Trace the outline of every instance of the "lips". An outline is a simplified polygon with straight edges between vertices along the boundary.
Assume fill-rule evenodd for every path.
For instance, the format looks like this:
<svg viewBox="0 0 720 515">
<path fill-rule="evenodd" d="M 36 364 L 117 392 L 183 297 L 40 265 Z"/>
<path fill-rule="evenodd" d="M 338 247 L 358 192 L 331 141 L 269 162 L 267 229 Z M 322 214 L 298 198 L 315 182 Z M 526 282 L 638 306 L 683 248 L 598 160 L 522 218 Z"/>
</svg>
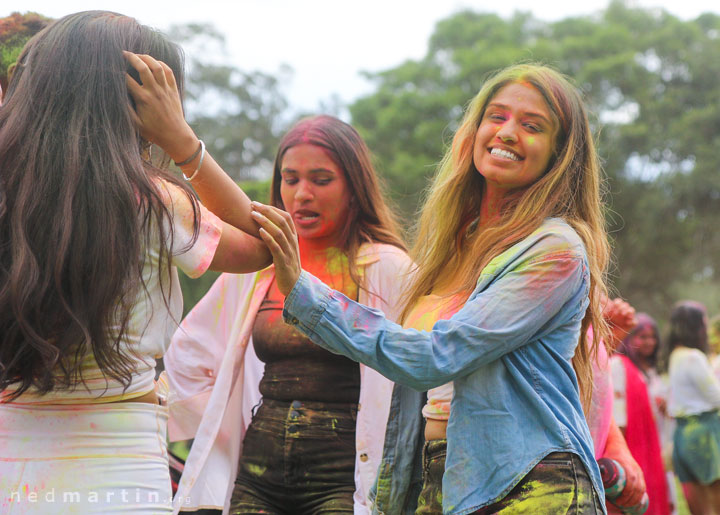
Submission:
<svg viewBox="0 0 720 515">
<path fill-rule="evenodd" d="M 315 212 L 311 210 L 304 209 L 300 209 L 293 212 L 293 219 L 295 223 L 301 226 L 305 226 L 310 225 L 316 222 L 320 217 L 319 213 Z"/>
</svg>

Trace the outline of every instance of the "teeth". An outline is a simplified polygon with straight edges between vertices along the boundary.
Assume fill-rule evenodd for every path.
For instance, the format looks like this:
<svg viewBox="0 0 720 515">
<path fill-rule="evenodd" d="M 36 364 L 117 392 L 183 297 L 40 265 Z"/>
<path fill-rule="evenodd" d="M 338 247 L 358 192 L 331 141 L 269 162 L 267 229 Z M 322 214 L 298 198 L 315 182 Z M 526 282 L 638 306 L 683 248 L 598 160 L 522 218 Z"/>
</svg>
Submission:
<svg viewBox="0 0 720 515">
<path fill-rule="evenodd" d="M 502 149 L 496 148 L 492 148 L 490 153 L 492 154 L 490 155 L 495 155 L 503 157 L 510 159 L 514 161 L 520 161 L 520 157 L 513 153 Z"/>
</svg>

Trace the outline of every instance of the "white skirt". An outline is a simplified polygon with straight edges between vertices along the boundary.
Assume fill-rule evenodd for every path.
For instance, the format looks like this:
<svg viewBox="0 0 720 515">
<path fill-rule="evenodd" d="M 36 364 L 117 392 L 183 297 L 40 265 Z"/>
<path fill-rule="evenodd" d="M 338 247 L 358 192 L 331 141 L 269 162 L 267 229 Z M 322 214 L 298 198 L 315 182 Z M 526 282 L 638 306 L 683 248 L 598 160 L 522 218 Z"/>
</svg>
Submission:
<svg viewBox="0 0 720 515">
<path fill-rule="evenodd" d="M 172 513 L 166 437 L 168 414 L 165 406 L 136 402 L 121 402 L 110 404 L 51 406 L 0 404 L 0 514 L 113 514 L 117 513 L 150 514 Z"/>
</svg>

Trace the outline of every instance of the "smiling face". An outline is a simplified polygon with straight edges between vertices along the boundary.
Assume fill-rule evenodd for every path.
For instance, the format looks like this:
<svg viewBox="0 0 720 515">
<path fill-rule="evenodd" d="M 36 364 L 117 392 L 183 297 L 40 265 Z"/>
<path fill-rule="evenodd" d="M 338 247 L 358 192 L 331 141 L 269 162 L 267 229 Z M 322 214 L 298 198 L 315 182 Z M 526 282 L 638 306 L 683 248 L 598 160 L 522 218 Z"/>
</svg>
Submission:
<svg viewBox="0 0 720 515">
<path fill-rule="evenodd" d="M 515 82 L 502 87 L 492 98 L 488 104 L 476 133 L 473 154 L 473 162 L 486 181 L 487 188 L 503 192 L 527 186 L 538 180 L 547 169 L 553 152 L 558 125 L 540 92 L 530 84 Z"/>
<path fill-rule="evenodd" d="M 295 224 L 299 238 L 309 240 L 328 247 L 336 245 L 341 231 L 346 223 L 352 196 L 345 173 L 329 156 L 323 148 L 310 144 L 299 144 L 288 149 L 282 159 L 280 194 L 285 208 L 291 215 Z"/>
</svg>

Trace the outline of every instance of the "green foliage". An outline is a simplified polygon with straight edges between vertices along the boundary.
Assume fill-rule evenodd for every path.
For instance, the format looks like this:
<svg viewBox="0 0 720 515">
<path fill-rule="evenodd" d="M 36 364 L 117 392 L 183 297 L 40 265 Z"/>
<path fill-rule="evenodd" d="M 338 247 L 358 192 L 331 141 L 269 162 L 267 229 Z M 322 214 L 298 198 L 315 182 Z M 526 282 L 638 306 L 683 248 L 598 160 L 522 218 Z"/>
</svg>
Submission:
<svg viewBox="0 0 720 515">
<path fill-rule="evenodd" d="M 15 12 L 8 16 L 0 19 L 0 87 L 6 90 L 8 83 L 8 71 L 11 65 L 15 64 L 26 42 L 35 34 L 43 28 L 52 20 L 34 12 L 29 12 L 22 14 Z"/>
<path fill-rule="evenodd" d="M 228 63 L 224 37 L 209 24 L 189 24 L 170 27 L 169 36 L 183 46 L 188 57 L 188 74 L 185 91 L 188 119 L 193 128 L 206 142 L 209 151 L 231 177 L 237 180 L 268 177 L 279 138 L 286 128 L 282 116 L 287 108 L 287 100 L 279 87 L 292 71 L 286 67 L 281 69 L 278 77 L 263 72 L 242 70 Z"/>
<path fill-rule="evenodd" d="M 519 61 L 541 61 L 569 75 L 585 93 L 608 179 L 609 225 L 615 246 L 616 262 L 611 279 L 618 291 L 635 305 L 661 318 L 667 314 L 671 303 L 685 295 L 706 301 L 712 314 L 720 309 L 717 292 L 720 285 L 720 231 L 716 230 L 720 215 L 720 155 L 716 150 L 720 141 L 720 17 L 710 13 L 686 22 L 660 9 L 636 8 L 622 1 L 614 1 L 599 15 L 569 18 L 554 22 L 542 22 L 523 12 L 506 19 L 493 14 L 465 11 L 438 22 L 424 57 L 369 76 L 377 90 L 349 106 L 353 122 L 376 155 L 404 219 L 411 220 L 420 202 L 421 194 L 443 154 L 469 100 L 478 92 L 487 74 Z"/>
<path fill-rule="evenodd" d="M 239 183 L 240 186 L 247 195 L 253 200 L 267 204 L 270 202 L 270 194 L 271 180 L 270 179 L 263 181 L 244 181 Z"/>
</svg>

